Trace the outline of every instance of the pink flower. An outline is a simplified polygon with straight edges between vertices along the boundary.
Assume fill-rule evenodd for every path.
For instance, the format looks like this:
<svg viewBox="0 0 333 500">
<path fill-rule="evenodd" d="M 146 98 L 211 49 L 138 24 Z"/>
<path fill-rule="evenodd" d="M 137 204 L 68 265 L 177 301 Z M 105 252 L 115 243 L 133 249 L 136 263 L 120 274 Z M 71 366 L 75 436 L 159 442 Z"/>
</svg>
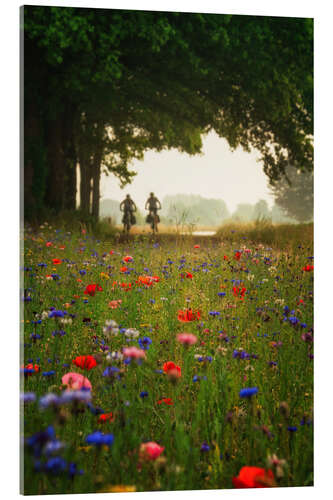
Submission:
<svg viewBox="0 0 333 500">
<path fill-rule="evenodd" d="M 126 348 L 123 349 L 123 353 L 124 357 L 134 359 L 139 359 L 143 358 L 144 359 L 146 358 L 146 354 L 145 351 L 134 346 Z"/>
<path fill-rule="evenodd" d="M 117 299 L 119 300 L 114 300 L 110 301 L 108 305 L 113 309 L 115 309 L 120 306 L 120 305 L 122 301 L 121 299 Z"/>
<path fill-rule="evenodd" d="M 156 460 L 161 454 L 164 450 L 166 448 L 159 445 L 155 442 L 145 442 L 147 443 L 142 443 L 140 446 L 139 455 L 141 459 L 146 460 Z"/>
<path fill-rule="evenodd" d="M 191 345 L 195 344 L 197 341 L 197 337 L 194 335 L 190 333 L 181 333 L 177 335 L 177 340 L 184 345 L 188 346 Z"/>
<path fill-rule="evenodd" d="M 83 388 L 87 389 L 92 390 L 92 386 L 89 380 L 81 374 L 75 372 L 71 372 L 66 374 L 62 377 L 62 384 L 68 386 L 68 389 L 73 390 L 79 390 Z"/>
</svg>

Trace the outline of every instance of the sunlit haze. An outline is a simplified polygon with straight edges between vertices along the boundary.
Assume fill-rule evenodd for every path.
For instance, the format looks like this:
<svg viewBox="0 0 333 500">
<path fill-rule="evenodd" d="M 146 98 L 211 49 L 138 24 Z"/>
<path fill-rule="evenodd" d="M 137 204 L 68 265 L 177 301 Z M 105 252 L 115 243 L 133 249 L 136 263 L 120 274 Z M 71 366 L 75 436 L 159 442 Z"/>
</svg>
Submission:
<svg viewBox="0 0 333 500">
<path fill-rule="evenodd" d="M 132 183 L 123 189 L 119 188 L 119 181 L 111 174 L 107 176 L 103 175 L 101 185 L 101 199 L 109 198 L 120 201 L 129 193 L 139 208 L 143 208 L 146 200 L 152 190 L 161 201 L 165 195 L 185 194 L 197 194 L 207 198 L 223 199 L 232 213 L 235 209 L 238 203 L 255 203 L 260 199 L 265 199 L 271 207 L 274 201 L 269 191 L 267 178 L 263 172 L 262 165 L 257 161 L 259 156 L 255 152 L 247 153 L 240 148 L 232 153 L 226 140 L 219 138 L 215 133 L 211 133 L 203 139 L 203 154 L 192 156 L 173 150 L 158 153 L 151 151 L 146 153 L 143 161 L 134 161 L 130 168 L 138 173 Z"/>
</svg>

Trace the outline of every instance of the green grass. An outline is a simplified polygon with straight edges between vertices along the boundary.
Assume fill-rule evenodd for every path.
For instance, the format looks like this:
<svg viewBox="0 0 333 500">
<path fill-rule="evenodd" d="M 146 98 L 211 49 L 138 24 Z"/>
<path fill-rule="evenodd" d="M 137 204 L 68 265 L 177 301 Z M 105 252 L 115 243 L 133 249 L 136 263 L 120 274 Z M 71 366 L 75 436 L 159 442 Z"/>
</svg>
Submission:
<svg viewBox="0 0 333 500">
<path fill-rule="evenodd" d="M 24 240 L 24 288 L 32 300 L 24 302 L 22 360 L 26 366 L 30 360 L 39 365 L 40 372 L 24 378 L 24 392 L 35 392 L 37 401 L 25 405 L 22 431 L 26 439 L 50 425 L 54 426 L 56 437 L 67 445 L 57 453 L 68 462 L 75 462 L 84 473 L 69 480 L 67 472 L 52 474 L 37 470 L 31 447 L 24 446 L 24 494 L 84 493 L 110 490 L 118 486 L 134 486 L 136 491 L 233 488 L 232 480 L 244 465 L 266 467 L 267 456 L 274 454 L 287 462 L 283 477 L 275 480 L 279 486 L 311 485 L 313 481 L 313 430 L 312 426 L 313 378 L 312 343 L 303 341 L 302 335 L 313 327 L 313 274 L 302 270 L 312 255 L 312 226 L 248 227 L 223 227 L 215 238 L 174 237 L 160 236 L 155 240 L 142 234 L 124 241 L 71 232 L 46 225 L 38 230 L 26 230 Z M 82 372 L 92 383 L 92 405 L 114 414 L 114 421 L 100 424 L 96 415 L 83 405 L 80 412 L 70 405 L 40 410 L 37 399 L 49 392 L 62 394 L 61 377 L 69 371 Z M 114 352 L 130 344 L 139 347 L 137 340 L 128 343 L 122 333 L 110 340 L 102 333 L 105 320 L 114 319 L 121 327 L 138 329 L 141 337 L 148 336 L 153 340 L 142 365 L 112 362 L 120 368 L 121 379 L 106 380 L 102 375 L 108 364 L 102 341 Z M 139 465 L 138 450 L 143 441 L 154 441 L 165 447 L 160 459 Z M 113 446 L 99 450 L 85 443 L 86 436 L 98 429 L 114 435 Z M 73 314 L 72 324 L 62 325 L 57 319 L 47 318 L 36 324 L 42 312 L 52 307 Z M 100 362 L 93 370 L 85 371 L 71 364 L 75 356 L 95 355 Z M 161 370 L 165 361 L 173 361 L 181 367 L 182 375 L 174 385 Z M 177 318 L 178 311 L 190 307 L 201 312 L 200 320 L 182 324 Z M 186 349 L 176 341 L 176 334 L 184 331 L 194 333 L 199 341 Z M 160 281 L 147 288 L 136 283 L 140 275 L 160 276 Z M 250 399 L 239 398 L 239 391 L 246 387 L 258 387 L 258 393 Z M 93 297 L 84 294 L 85 286 L 96 282 L 104 288 Z M 123 256 L 133 256 L 129 274 L 120 273 Z M 246 287 L 244 301 L 233 295 L 233 286 Z M 249 359 L 234 358 L 233 352 L 242 350 L 250 355 Z M 158 405 L 161 398 L 172 398 L 174 406 Z M 235 260 L 234 252 L 246 248 L 252 253 L 243 252 L 240 261 Z M 132 282 L 132 289 L 128 291 L 113 283 Z M 212 357 L 212 361 L 201 362 L 194 358 L 195 354 Z M 52 331 L 61 329 L 67 331 L 63 337 L 52 337 Z M 111 310 L 109 301 L 122 300 L 120 307 Z M 279 408 L 282 402 L 289 408 L 287 417 Z M 200 451 L 204 441 L 210 446 L 209 452 Z M 35 341 L 29 337 L 33 332 L 42 336 Z M 62 264 L 53 265 L 52 258 L 61 258 Z M 45 278 L 54 273 L 61 277 L 57 280 Z M 55 370 L 50 377 L 43 376 L 42 372 Z M 288 426 L 297 426 L 297 432 L 288 431 Z M 180 277 L 189 271 L 194 278 Z M 144 399 L 139 396 L 143 390 L 149 393 Z M 293 325 L 289 317 L 297 317 L 297 324 Z M 290 313 L 284 314 L 284 306 L 290 307 Z M 43 451 L 40 459 L 43 464 L 46 459 Z M 198 241 L 201 248 L 193 248 Z M 305 415 L 305 425 L 300 424 Z"/>
</svg>

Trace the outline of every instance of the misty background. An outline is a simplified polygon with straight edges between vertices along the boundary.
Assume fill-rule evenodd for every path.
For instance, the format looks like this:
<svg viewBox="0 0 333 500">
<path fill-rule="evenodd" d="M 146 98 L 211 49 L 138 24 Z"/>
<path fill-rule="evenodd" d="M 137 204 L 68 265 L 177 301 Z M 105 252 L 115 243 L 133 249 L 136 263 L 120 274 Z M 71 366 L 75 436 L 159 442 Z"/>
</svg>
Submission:
<svg viewBox="0 0 333 500">
<path fill-rule="evenodd" d="M 295 198 L 295 175 L 291 188 L 285 180 L 276 183 L 275 192 L 269 184 L 267 177 L 258 163 L 259 155 L 255 150 L 250 153 L 244 152 L 241 148 L 231 151 L 226 141 L 212 132 L 203 138 L 203 153 L 194 157 L 174 150 L 159 152 L 147 151 L 143 161 L 136 160 L 132 161 L 131 170 L 138 172 L 131 183 L 122 189 L 116 177 L 112 174 L 101 176 L 101 184 L 100 218 L 111 217 L 114 224 L 120 224 L 121 218 L 119 204 L 129 193 L 137 206 L 137 224 L 144 224 L 145 204 L 150 192 L 154 192 L 161 202 L 162 208 L 160 215 L 162 224 L 173 225 L 182 222 L 205 226 L 218 226 L 224 222 L 231 220 L 241 222 L 246 222 L 262 219 L 270 220 L 274 223 L 292 223 L 310 221 L 313 217 L 313 174 L 301 175 L 298 188 L 299 196 Z M 282 188 L 290 190 L 289 203 L 280 197 Z M 290 209 L 291 198 L 295 199 L 298 211 Z M 311 184 L 307 199 L 304 195 L 305 186 Z M 292 176 L 295 169 L 289 169 Z"/>
</svg>

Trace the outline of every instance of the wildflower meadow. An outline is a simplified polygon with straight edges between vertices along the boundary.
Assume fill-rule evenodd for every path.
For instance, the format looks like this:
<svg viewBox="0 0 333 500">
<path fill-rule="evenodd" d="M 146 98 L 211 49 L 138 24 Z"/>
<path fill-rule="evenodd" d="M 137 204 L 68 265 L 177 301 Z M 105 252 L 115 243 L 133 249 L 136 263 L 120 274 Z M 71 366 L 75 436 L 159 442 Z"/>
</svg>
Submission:
<svg viewBox="0 0 333 500">
<path fill-rule="evenodd" d="M 98 238 L 88 231 L 68 231 L 45 223 L 37 229 L 27 227 L 24 234 L 22 275 L 21 414 L 21 439 L 24 462 L 22 492 L 29 494 L 194 490 L 299 486 L 313 485 L 313 248 L 310 240 L 270 247 L 233 230 L 228 236 L 196 239 L 192 237 L 168 238 L 137 235 L 126 241 Z"/>
</svg>

